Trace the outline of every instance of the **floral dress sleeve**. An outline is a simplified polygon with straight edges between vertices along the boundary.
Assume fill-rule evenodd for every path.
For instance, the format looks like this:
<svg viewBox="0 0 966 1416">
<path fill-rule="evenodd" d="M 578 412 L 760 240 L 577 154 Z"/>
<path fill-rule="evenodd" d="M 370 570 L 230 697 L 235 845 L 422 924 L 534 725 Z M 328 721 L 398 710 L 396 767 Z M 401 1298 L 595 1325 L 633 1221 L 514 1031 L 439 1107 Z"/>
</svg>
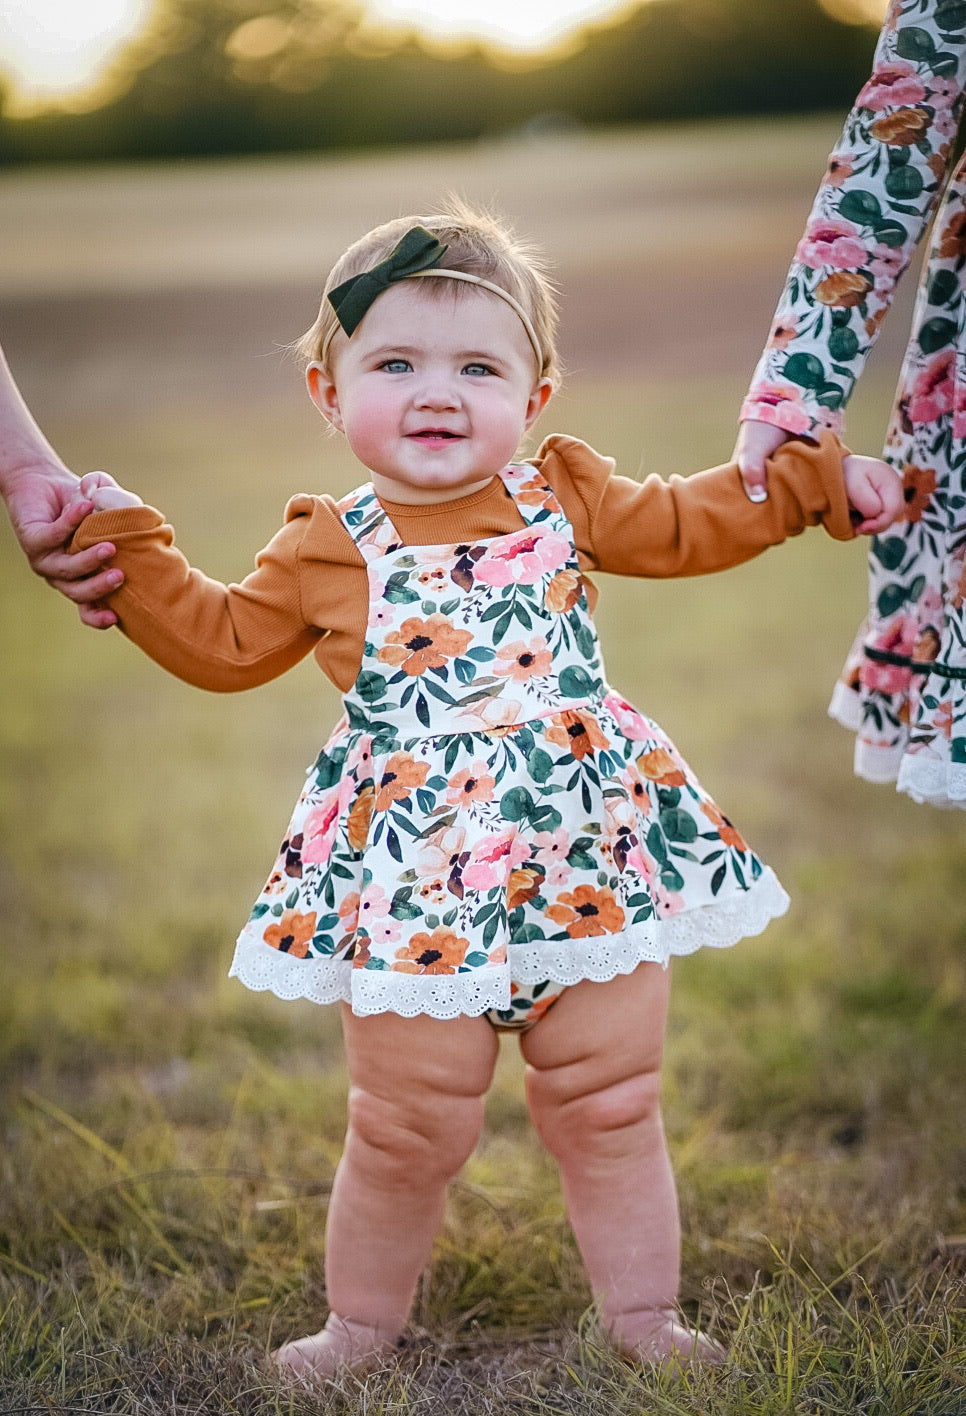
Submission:
<svg viewBox="0 0 966 1416">
<path fill-rule="evenodd" d="M 768 422 L 792 434 L 816 436 L 823 426 L 840 432 L 844 409 L 891 302 L 898 280 L 910 261 L 943 188 L 958 123 L 966 77 L 966 0 L 892 0 L 876 50 L 872 75 L 859 94 L 830 161 L 787 278 L 768 340 L 741 411 L 741 418 Z M 929 339 L 928 324 L 919 335 Z"/>
</svg>

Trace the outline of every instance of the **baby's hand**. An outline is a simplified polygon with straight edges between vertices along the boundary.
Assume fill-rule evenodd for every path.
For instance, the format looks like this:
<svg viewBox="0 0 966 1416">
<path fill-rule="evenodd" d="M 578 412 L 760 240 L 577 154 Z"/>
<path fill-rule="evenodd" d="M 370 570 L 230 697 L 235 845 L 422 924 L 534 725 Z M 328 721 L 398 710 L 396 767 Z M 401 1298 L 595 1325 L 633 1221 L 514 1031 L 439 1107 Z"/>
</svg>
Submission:
<svg viewBox="0 0 966 1416">
<path fill-rule="evenodd" d="M 851 508 L 857 534 L 877 535 L 898 519 L 904 508 L 903 484 L 900 476 L 891 466 L 880 459 L 849 454 L 843 460 L 843 472 L 847 496 Z"/>
<path fill-rule="evenodd" d="M 80 481 L 75 501 L 86 500 L 92 501 L 95 511 L 103 511 L 143 505 L 142 498 L 120 487 L 110 475 L 101 471 L 87 473 Z"/>
</svg>

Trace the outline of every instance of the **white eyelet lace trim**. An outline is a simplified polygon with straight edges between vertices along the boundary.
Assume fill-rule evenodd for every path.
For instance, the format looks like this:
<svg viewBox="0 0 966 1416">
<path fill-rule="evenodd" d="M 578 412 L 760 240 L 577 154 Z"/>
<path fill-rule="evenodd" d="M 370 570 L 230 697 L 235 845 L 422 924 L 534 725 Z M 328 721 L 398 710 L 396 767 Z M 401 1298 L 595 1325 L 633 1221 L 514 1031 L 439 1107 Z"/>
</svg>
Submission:
<svg viewBox="0 0 966 1416">
<path fill-rule="evenodd" d="M 321 1004 L 348 1001 L 358 1016 L 390 1011 L 406 1017 L 424 1013 L 440 1020 L 510 1008 L 510 982 L 531 983 L 548 979 L 570 985 L 585 979 L 606 982 L 646 961 L 668 964 L 670 957 L 690 954 L 702 947 L 728 948 L 744 937 L 760 934 L 771 920 L 785 913 L 790 900 L 772 871 L 767 868 L 747 892 L 656 921 L 649 921 L 618 934 L 567 941 L 535 941 L 511 947 L 508 965 L 452 975 L 414 975 L 386 970 L 353 969 L 351 963 L 322 958 L 303 960 L 269 947 L 260 939 L 244 931 L 238 941 L 230 973 L 253 991 L 270 991 L 283 1000 L 302 998 Z"/>
<path fill-rule="evenodd" d="M 955 763 L 935 756 L 927 751 L 909 752 L 904 741 L 893 745 L 878 745 L 856 738 L 854 753 L 854 773 L 861 778 L 877 784 L 895 783 L 897 791 L 907 794 L 918 803 L 937 807 L 966 809 L 966 764 Z M 859 732 L 862 727 L 861 697 L 840 681 L 835 685 L 828 711 L 830 716 L 850 731 Z"/>
</svg>

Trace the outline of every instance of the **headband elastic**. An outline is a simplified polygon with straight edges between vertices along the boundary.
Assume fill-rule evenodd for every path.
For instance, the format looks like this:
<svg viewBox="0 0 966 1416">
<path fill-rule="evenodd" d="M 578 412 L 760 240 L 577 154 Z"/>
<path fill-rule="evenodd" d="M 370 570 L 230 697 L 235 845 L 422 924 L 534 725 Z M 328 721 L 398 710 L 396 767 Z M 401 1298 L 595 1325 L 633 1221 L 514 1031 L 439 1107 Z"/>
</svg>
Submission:
<svg viewBox="0 0 966 1416">
<path fill-rule="evenodd" d="M 417 226 L 408 231 L 389 255 L 370 270 L 351 277 L 330 292 L 328 297 L 342 329 L 350 338 L 377 297 L 397 282 L 415 278 L 436 277 L 463 281 L 494 293 L 512 308 L 523 325 L 537 361 L 538 371 L 543 371 L 543 353 L 531 320 L 522 305 L 502 287 L 474 274 L 437 266 L 448 248 L 443 245 L 424 228 Z M 320 363 L 324 363 L 337 326 L 332 325 L 325 338 L 320 353 Z"/>
</svg>

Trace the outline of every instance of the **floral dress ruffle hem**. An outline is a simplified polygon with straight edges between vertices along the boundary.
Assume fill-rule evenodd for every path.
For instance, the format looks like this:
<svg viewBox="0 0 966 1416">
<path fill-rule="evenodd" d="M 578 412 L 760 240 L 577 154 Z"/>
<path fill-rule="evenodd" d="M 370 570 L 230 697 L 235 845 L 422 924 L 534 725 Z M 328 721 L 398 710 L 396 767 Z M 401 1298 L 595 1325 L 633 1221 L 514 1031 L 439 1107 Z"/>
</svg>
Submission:
<svg viewBox="0 0 966 1416">
<path fill-rule="evenodd" d="M 611 979 L 648 960 L 662 963 L 707 944 L 726 948 L 787 910 L 787 894 L 700 785 L 664 732 L 607 687 L 569 523 L 551 489 L 530 464 L 509 466 L 501 475 L 527 524 L 521 530 L 472 545 L 404 546 L 369 485 L 339 504 L 343 522 L 366 560 L 370 587 L 369 629 L 359 676 L 344 700 L 345 714 L 310 771 L 273 871 L 238 942 L 231 973 L 252 989 L 324 1003 L 346 1000 L 357 1014 L 393 1013 L 444 1018 L 509 1010 L 513 986 Z"/>
</svg>

